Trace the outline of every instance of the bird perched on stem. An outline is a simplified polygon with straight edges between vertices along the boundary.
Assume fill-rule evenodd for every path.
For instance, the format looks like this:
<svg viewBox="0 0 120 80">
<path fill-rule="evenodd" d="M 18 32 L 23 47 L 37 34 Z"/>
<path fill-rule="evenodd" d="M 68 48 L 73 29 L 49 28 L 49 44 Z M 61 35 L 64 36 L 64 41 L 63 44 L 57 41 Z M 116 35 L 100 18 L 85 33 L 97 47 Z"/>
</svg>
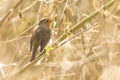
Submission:
<svg viewBox="0 0 120 80">
<path fill-rule="evenodd" d="M 39 23 L 37 28 L 33 31 L 32 36 L 30 40 L 30 52 L 32 52 L 32 56 L 31 57 L 30 62 L 34 60 L 35 59 L 37 50 L 40 45 L 40 52 L 42 52 L 49 41 L 51 36 L 51 32 L 50 25 L 53 20 L 52 20 L 48 18 L 43 18 L 45 19 L 42 19 Z"/>
</svg>

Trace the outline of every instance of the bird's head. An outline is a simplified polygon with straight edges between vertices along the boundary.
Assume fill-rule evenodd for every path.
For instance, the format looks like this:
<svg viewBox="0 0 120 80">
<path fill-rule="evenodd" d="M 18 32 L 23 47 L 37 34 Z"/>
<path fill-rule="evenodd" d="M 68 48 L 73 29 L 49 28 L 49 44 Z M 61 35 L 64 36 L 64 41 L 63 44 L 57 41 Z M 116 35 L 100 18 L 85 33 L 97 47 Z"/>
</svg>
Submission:
<svg viewBox="0 0 120 80">
<path fill-rule="evenodd" d="M 45 26 L 50 27 L 51 22 L 55 21 L 48 18 L 44 18 L 43 20 L 42 18 L 39 24 L 40 25 L 47 25 Z"/>
</svg>

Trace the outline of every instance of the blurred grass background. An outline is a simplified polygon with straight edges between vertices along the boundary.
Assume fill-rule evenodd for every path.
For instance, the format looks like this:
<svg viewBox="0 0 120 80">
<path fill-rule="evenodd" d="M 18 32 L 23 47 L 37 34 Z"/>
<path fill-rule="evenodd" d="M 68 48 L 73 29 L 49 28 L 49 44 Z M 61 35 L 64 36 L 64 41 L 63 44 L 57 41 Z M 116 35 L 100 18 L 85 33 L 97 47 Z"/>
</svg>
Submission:
<svg viewBox="0 0 120 80">
<path fill-rule="evenodd" d="M 0 0 L 0 80 L 4 79 L 5 80 L 119 80 L 120 78 L 120 37 L 119 38 L 120 32 L 120 1 L 116 0 L 115 3 L 108 8 L 100 9 L 102 5 L 103 6 L 110 2 L 114 0 Z M 52 36 L 50 44 L 54 44 L 55 41 L 58 40 L 61 35 L 66 33 L 75 25 L 88 16 L 98 9 L 100 13 L 89 20 L 79 28 L 73 33 L 69 33 L 72 34 L 62 41 L 66 41 L 66 43 L 56 49 L 49 55 L 45 56 L 29 67 L 22 72 L 21 69 L 29 62 L 31 54 L 29 50 L 29 44 L 30 36 L 35 25 L 39 22 L 42 17 L 48 17 L 56 21 L 51 26 L 52 32 Z M 21 71 L 19 75 L 15 76 L 18 71 Z M 63 42 L 58 42 L 57 45 L 58 45 Z"/>
</svg>

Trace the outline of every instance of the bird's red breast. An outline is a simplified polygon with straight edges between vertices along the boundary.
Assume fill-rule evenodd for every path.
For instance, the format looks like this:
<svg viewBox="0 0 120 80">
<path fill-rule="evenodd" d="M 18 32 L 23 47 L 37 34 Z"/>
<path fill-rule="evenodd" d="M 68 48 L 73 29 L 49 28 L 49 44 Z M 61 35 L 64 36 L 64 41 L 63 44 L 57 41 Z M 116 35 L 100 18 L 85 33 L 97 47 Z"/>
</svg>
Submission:
<svg viewBox="0 0 120 80">
<path fill-rule="evenodd" d="M 48 19 L 46 23 L 47 27 L 50 27 L 50 25 L 53 20 L 49 19 Z"/>
</svg>

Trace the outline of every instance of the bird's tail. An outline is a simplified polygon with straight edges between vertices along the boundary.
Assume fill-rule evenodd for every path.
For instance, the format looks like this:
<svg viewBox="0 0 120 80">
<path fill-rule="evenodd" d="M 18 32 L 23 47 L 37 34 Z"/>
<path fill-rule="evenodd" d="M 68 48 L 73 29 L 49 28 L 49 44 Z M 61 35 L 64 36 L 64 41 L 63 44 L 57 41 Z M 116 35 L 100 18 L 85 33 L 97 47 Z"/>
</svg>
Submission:
<svg viewBox="0 0 120 80">
<path fill-rule="evenodd" d="M 31 62 L 35 59 L 37 50 L 38 49 L 38 45 L 36 45 L 33 47 L 32 54 L 30 61 Z"/>
</svg>

